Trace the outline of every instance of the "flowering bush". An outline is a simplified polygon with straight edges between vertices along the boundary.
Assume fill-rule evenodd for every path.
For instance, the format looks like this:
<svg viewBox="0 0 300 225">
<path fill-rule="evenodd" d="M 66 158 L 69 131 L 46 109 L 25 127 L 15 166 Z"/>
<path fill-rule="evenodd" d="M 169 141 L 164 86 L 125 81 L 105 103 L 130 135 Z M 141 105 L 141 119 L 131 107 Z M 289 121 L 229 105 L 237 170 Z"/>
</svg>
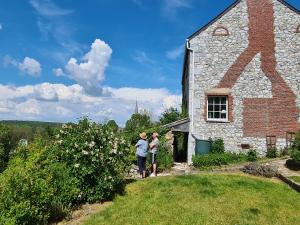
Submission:
<svg viewBox="0 0 300 225">
<path fill-rule="evenodd" d="M 116 134 L 106 127 L 92 122 L 85 118 L 77 124 L 71 124 L 64 125 L 55 138 L 55 143 L 53 147 L 54 151 L 56 151 L 60 161 L 65 162 L 71 169 L 72 174 L 79 180 L 79 185 L 80 193 L 78 197 L 80 201 L 85 201 L 92 202 L 107 199 L 111 199 L 115 193 L 123 189 L 124 174 L 129 166 L 129 145 L 123 138 L 116 135 Z"/>
<path fill-rule="evenodd" d="M 0 224 L 6 225 L 15 224 L 22 224 L 26 225 L 37 224 L 45 224 L 49 221 L 61 219 L 67 215 L 72 205 L 76 203 L 79 190 L 77 187 L 78 180 L 72 176 L 68 167 L 63 163 L 57 162 L 54 155 L 52 155 L 48 148 L 42 144 L 38 139 L 28 148 L 22 148 L 17 151 L 6 170 L 0 176 Z"/>
</svg>

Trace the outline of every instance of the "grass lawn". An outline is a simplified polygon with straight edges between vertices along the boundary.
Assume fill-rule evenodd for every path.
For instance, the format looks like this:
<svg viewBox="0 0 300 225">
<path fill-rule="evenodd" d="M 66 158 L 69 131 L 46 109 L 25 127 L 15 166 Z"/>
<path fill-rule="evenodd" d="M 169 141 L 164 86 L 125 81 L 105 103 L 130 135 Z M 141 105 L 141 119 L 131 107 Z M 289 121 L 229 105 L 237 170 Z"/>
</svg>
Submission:
<svg viewBox="0 0 300 225">
<path fill-rule="evenodd" d="M 300 176 L 293 176 L 288 178 L 290 178 L 290 179 L 300 184 Z"/>
<path fill-rule="evenodd" d="M 228 224 L 233 225 L 244 224 L 264 224 L 281 225 L 300 224 L 300 194 L 293 190 L 283 183 L 271 180 L 243 175 L 201 175 L 166 177 L 161 177 L 143 180 L 132 183 L 127 186 L 125 195 L 117 197 L 112 205 L 102 212 L 91 217 L 84 225 L 100 225 L 104 224 L 117 225 L 131 225 L 148 224 L 173 225 L 178 224 L 183 225 L 200 224 L 198 225 L 221 224 Z"/>
</svg>

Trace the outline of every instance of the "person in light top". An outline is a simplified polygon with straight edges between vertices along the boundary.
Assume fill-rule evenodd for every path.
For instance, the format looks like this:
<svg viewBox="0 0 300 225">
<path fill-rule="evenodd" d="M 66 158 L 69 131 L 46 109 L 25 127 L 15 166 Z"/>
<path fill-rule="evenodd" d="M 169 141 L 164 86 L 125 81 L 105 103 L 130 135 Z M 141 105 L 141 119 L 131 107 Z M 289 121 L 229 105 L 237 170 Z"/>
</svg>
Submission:
<svg viewBox="0 0 300 225">
<path fill-rule="evenodd" d="M 139 173 L 140 173 L 142 179 L 145 178 L 146 174 L 146 158 L 148 150 L 148 146 L 149 146 L 147 139 L 147 136 L 145 132 L 144 132 L 139 135 L 140 136 L 140 140 L 138 141 L 136 145 L 135 144 L 137 151 L 136 149 L 137 160 L 139 169 Z"/>
<path fill-rule="evenodd" d="M 150 148 L 150 155 L 152 167 L 152 174 L 151 172 L 150 177 L 156 176 L 157 174 L 157 149 L 159 144 L 158 133 L 156 132 L 155 131 L 152 135 L 152 140 L 149 146 Z"/>
</svg>

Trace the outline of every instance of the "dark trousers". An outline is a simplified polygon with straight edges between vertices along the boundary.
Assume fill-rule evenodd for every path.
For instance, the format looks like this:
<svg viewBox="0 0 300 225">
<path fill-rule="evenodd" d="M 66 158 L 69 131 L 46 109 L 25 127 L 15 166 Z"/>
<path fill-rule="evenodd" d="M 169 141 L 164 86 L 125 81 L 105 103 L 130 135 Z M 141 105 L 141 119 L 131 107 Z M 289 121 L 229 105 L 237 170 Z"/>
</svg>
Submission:
<svg viewBox="0 0 300 225">
<path fill-rule="evenodd" d="M 146 157 L 138 156 L 137 157 L 138 165 L 140 174 L 144 173 L 142 172 L 145 171 L 146 171 Z"/>
</svg>

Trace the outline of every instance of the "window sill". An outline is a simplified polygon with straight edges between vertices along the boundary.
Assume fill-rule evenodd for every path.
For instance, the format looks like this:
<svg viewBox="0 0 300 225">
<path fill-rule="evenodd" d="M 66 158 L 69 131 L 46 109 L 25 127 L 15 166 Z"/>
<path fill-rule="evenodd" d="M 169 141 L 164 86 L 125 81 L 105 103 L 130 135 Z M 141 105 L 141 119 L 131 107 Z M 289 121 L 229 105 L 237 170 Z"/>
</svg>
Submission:
<svg viewBox="0 0 300 225">
<path fill-rule="evenodd" d="M 226 120 L 221 120 L 207 119 L 206 122 L 213 123 L 229 123 L 232 121 Z"/>
</svg>

